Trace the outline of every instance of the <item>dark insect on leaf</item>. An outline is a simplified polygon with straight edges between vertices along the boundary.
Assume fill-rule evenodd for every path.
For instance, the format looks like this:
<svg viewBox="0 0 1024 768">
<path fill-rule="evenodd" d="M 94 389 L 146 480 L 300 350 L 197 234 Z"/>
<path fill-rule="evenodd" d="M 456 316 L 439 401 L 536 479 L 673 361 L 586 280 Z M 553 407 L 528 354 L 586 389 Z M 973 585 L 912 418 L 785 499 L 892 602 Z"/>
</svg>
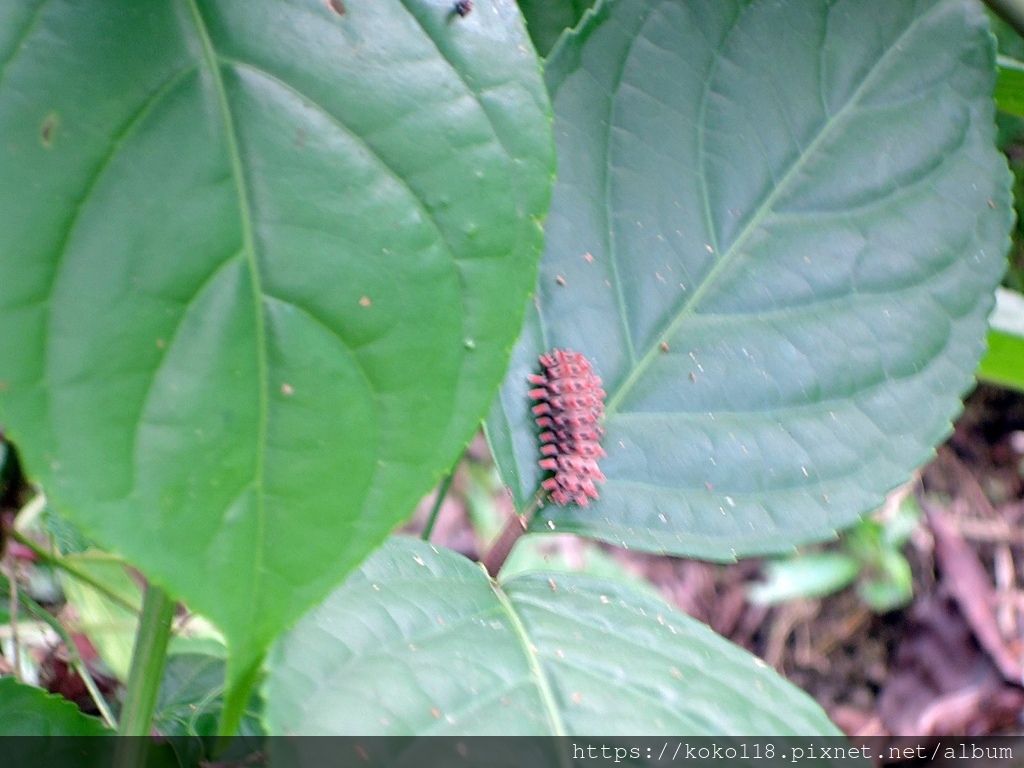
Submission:
<svg viewBox="0 0 1024 768">
<path fill-rule="evenodd" d="M 595 375 L 589 361 L 581 353 L 557 349 L 539 358 L 544 373 L 529 376 L 527 381 L 537 387 L 529 392 L 530 397 L 539 402 L 532 409 L 541 430 L 541 468 L 554 472 L 553 476 L 544 480 L 541 486 L 550 493 L 551 500 L 560 505 L 575 504 L 588 507 L 590 499 L 598 499 L 598 492 L 595 483 L 606 480 L 596 461 L 606 455 L 599 442 L 604 432 L 598 421 L 603 417 L 605 392 L 601 388 L 601 379 Z"/>
<path fill-rule="evenodd" d="M 453 7 L 453 13 L 457 14 L 460 17 L 466 17 L 473 9 L 473 4 L 472 0 L 458 0 Z"/>
</svg>

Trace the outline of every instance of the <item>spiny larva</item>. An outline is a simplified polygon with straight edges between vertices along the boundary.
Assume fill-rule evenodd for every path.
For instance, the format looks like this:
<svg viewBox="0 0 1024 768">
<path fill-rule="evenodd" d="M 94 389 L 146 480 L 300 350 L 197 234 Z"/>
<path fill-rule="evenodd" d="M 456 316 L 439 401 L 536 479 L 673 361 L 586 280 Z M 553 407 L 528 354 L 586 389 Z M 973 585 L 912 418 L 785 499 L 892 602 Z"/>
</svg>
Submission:
<svg viewBox="0 0 1024 768">
<path fill-rule="evenodd" d="M 604 432 L 599 422 L 603 418 L 605 393 L 601 387 L 601 379 L 595 375 L 588 359 L 578 352 L 556 349 L 539 357 L 543 373 L 530 375 L 527 381 L 536 387 L 528 395 L 538 402 L 532 409 L 541 430 L 541 468 L 552 471 L 553 476 L 543 480 L 542 487 L 549 492 L 552 501 L 559 505 L 576 504 L 587 507 L 591 499 L 597 500 L 599 495 L 595 484 L 606 480 L 598 465 L 598 459 L 606 455 L 599 442 Z"/>
</svg>

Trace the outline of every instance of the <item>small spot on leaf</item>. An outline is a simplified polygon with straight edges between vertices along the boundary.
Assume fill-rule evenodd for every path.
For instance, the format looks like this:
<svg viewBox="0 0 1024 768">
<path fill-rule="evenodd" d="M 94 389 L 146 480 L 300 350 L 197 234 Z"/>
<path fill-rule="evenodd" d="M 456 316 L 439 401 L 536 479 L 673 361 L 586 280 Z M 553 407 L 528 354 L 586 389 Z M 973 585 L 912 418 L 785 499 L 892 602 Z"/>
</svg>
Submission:
<svg viewBox="0 0 1024 768">
<path fill-rule="evenodd" d="M 329 9 L 340 16 L 344 16 L 348 12 L 342 0 L 326 0 L 326 3 Z"/>
<path fill-rule="evenodd" d="M 284 383 L 281 386 L 281 393 L 286 396 L 290 396 L 294 394 L 294 388 L 290 384 Z"/>
<path fill-rule="evenodd" d="M 365 308 L 370 307 L 372 303 L 371 299 L 367 296 L 362 296 L 359 301 L 360 305 Z"/>
<path fill-rule="evenodd" d="M 47 114 L 42 123 L 40 130 L 40 140 L 43 146 L 48 149 L 52 147 L 54 135 L 58 124 L 58 117 L 57 113 L 52 111 Z"/>
</svg>

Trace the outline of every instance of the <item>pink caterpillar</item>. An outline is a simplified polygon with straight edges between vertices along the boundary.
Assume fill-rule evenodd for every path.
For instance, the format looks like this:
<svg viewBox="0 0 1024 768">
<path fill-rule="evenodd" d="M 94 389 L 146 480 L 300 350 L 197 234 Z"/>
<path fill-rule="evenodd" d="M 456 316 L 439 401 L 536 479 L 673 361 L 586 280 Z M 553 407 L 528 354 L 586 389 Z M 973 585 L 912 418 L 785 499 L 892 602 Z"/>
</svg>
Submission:
<svg viewBox="0 0 1024 768">
<path fill-rule="evenodd" d="M 581 353 L 557 349 L 540 357 L 543 374 L 528 376 L 528 382 L 538 387 L 529 391 L 529 397 L 540 402 L 532 409 L 541 432 L 541 468 L 555 472 L 553 476 L 543 481 L 542 485 L 556 504 L 563 505 L 573 503 L 586 507 L 591 499 L 598 499 L 599 495 L 595 483 L 606 479 L 598 467 L 597 460 L 606 455 L 599 442 L 605 430 L 598 424 L 604 413 L 604 392 L 601 388 L 601 379 L 594 374 L 590 363 Z"/>
</svg>

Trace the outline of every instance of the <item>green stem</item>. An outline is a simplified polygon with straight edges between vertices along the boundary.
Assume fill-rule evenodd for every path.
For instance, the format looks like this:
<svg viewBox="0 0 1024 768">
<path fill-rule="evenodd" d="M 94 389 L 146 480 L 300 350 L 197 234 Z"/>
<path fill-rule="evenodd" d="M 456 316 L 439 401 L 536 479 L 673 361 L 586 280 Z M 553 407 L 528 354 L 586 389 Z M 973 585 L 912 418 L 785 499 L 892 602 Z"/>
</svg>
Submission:
<svg viewBox="0 0 1024 768">
<path fill-rule="evenodd" d="M 992 11 L 1015 30 L 1019 36 L 1024 37 L 1024 0 L 983 0 Z"/>
<path fill-rule="evenodd" d="M 429 515 L 424 529 L 421 535 L 421 539 L 425 541 L 429 540 L 440 511 L 443 502 L 451 486 L 455 473 L 454 469 L 444 476 L 439 485 L 431 511 Z"/>
<path fill-rule="evenodd" d="M 62 570 L 77 580 L 87 585 L 121 607 L 134 614 L 138 614 L 138 606 L 133 604 L 88 574 L 69 563 L 63 558 L 52 554 L 18 531 L 13 530 L 9 532 L 11 538 L 32 551 L 41 561 L 50 566 Z"/>
<path fill-rule="evenodd" d="M 130 668 L 127 692 L 122 710 L 119 734 L 125 736 L 149 736 L 160 684 L 166 659 L 166 655 L 175 609 L 175 602 L 160 588 L 151 584 L 147 586 Z"/>
<path fill-rule="evenodd" d="M 220 754 L 228 745 L 232 736 L 236 734 L 250 702 L 253 690 L 259 681 L 262 667 L 262 656 L 241 670 L 236 670 L 236 663 L 229 659 L 225 675 L 225 690 L 220 721 L 218 725 L 218 741 L 214 754 Z"/>
</svg>

